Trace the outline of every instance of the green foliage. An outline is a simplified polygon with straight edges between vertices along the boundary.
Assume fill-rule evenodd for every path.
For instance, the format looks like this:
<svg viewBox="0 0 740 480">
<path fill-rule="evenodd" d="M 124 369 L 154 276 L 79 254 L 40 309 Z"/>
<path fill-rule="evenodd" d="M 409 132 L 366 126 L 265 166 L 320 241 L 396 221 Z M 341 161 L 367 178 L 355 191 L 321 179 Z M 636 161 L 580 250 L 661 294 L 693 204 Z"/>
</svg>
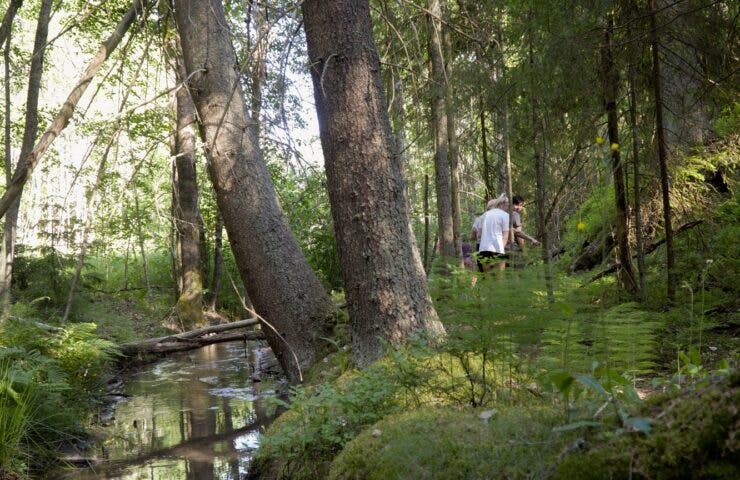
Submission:
<svg viewBox="0 0 740 480">
<path fill-rule="evenodd" d="M 578 430 L 585 427 L 592 428 L 615 427 L 621 429 L 633 430 L 650 433 L 652 421 L 647 418 L 631 415 L 635 405 L 640 403 L 640 398 L 628 379 L 612 369 L 601 367 L 595 363 L 590 374 L 572 374 L 561 370 L 549 371 L 543 377 L 545 386 L 554 385 L 563 397 L 566 415 L 565 424 L 557 427 L 556 431 Z"/>
<path fill-rule="evenodd" d="M 393 366 L 383 362 L 372 365 L 362 372 L 349 372 L 332 384 L 323 384 L 311 389 L 296 387 L 292 390 L 290 410 L 274 423 L 267 436 L 262 437 L 261 446 L 255 457 L 257 468 L 277 461 L 280 478 L 304 479 L 321 478 L 328 467 L 329 461 L 353 438 L 364 428 L 391 413 L 399 411 L 401 405 L 397 397 L 400 387 L 394 379 Z"/>
<path fill-rule="evenodd" d="M 53 457 L 53 452 L 60 442 L 81 434 L 85 419 L 93 405 L 94 393 L 100 391 L 103 381 L 104 366 L 117 355 L 113 344 L 96 336 L 94 324 L 71 324 L 63 328 L 54 327 L 34 321 L 11 317 L 2 324 L 0 331 L 0 463 L 6 471 L 23 474 L 32 466 L 38 467 L 44 460 Z"/>
<path fill-rule="evenodd" d="M 552 409 L 535 405 L 482 412 L 478 410 L 457 410 L 453 408 L 429 408 L 392 415 L 373 425 L 348 444 L 332 463 L 329 479 L 335 480 L 346 479 L 386 480 L 403 479 L 486 479 L 545 478 L 570 435 L 551 432 L 556 416 Z"/>
<path fill-rule="evenodd" d="M 280 203 L 288 218 L 291 230 L 309 263 L 327 290 L 337 290 L 341 288 L 341 275 L 330 207 L 326 187 L 325 175 L 323 171 L 312 171 L 303 178 L 288 172 L 280 165 L 271 162 L 270 167 L 273 179 L 280 199 Z"/>
<path fill-rule="evenodd" d="M 32 250 L 19 245 L 13 266 L 13 292 L 18 300 L 36 304 L 37 308 L 52 311 L 63 308 L 66 304 L 71 274 L 75 261 L 71 255 L 65 255 L 52 248 L 44 247 Z"/>
<path fill-rule="evenodd" d="M 603 241 L 604 236 L 610 232 L 615 220 L 614 193 L 614 186 L 596 187 L 574 214 L 569 217 L 565 224 L 565 229 L 562 242 L 564 248 L 574 256 L 576 251 L 581 248 L 585 242 Z"/>
<path fill-rule="evenodd" d="M 720 115 L 715 121 L 714 127 L 717 133 L 721 137 L 726 137 L 740 133 L 740 102 L 735 102 L 733 105 L 724 108 Z"/>
<path fill-rule="evenodd" d="M 732 479 L 737 478 L 737 452 L 740 447 L 738 432 L 740 416 L 737 406 L 740 402 L 740 376 L 735 372 L 719 377 L 711 377 L 686 390 L 653 398 L 638 412 L 653 419 L 653 429 L 649 435 L 637 432 L 594 439 L 595 446 L 587 452 L 570 455 L 557 467 L 555 479 L 577 479 L 630 478 L 640 479 L 699 478 Z"/>
<path fill-rule="evenodd" d="M 0 476 L 14 471 L 18 472 L 26 469 L 26 459 L 22 443 L 28 432 L 30 419 L 32 415 L 31 408 L 34 394 L 32 386 L 25 381 L 17 371 L 13 369 L 8 361 L 3 359 L 0 363 Z M 27 387 L 18 391 L 19 385 Z"/>
</svg>

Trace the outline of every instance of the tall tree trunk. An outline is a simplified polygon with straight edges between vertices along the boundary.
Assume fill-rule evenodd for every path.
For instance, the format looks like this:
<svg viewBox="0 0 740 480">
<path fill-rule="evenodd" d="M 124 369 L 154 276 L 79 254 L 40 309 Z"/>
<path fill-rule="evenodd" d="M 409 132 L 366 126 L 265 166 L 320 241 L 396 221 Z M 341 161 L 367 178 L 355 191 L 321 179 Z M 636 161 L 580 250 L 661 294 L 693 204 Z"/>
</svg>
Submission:
<svg viewBox="0 0 740 480">
<path fill-rule="evenodd" d="M 38 101 L 42 78 L 46 44 L 51 13 L 52 0 L 43 0 L 40 7 L 30 68 L 23 139 L 17 168 L 20 169 L 23 161 L 32 149 L 38 132 Z M 3 254 L 0 265 L 0 299 L 3 303 L 1 321 L 9 316 L 11 300 L 10 295 L 17 229 L 17 225 L 22 189 L 22 184 L 17 195 L 9 205 L 8 214 L 5 219 L 3 242 Z M 5 156 L 9 158 L 7 151 Z"/>
<path fill-rule="evenodd" d="M 217 212 L 214 233 L 214 255 L 212 275 L 207 301 L 207 309 L 212 312 L 216 312 L 216 305 L 222 282 L 223 260 L 223 222 L 220 215 Z"/>
<path fill-rule="evenodd" d="M 302 5 L 313 82 L 333 216 L 351 324 L 354 360 L 360 367 L 365 366 L 383 354 L 383 339 L 393 344 L 404 342 L 412 332 L 423 329 L 437 336 L 445 332 L 430 301 L 421 260 L 409 225 L 402 166 L 394 151 L 389 118 L 386 111 L 378 56 L 373 38 L 368 1 L 338 0 L 307 0 Z"/>
<path fill-rule="evenodd" d="M 663 48 L 663 60 L 661 64 L 661 92 L 663 105 L 664 137 L 666 148 L 669 152 L 675 148 L 684 149 L 703 144 L 712 133 L 706 86 L 707 82 L 702 71 L 707 58 L 702 58 L 703 54 L 697 35 L 705 35 L 705 32 L 698 33 L 697 26 L 692 23 L 708 5 L 697 8 L 698 1 L 657 0 L 655 4 L 655 14 L 660 16 L 661 32 L 661 44 Z M 735 27 L 737 24 L 737 13 L 735 13 Z"/>
<path fill-rule="evenodd" d="M 534 87 L 535 65 L 533 41 L 531 31 L 529 37 L 529 46 L 528 50 L 530 71 L 530 83 L 529 87 L 530 93 L 531 121 L 535 174 L 535 200 L 537 204 L 537 227 L 542 246 L 542 256 L 548 302 L 554 303 L 554 289 L 551 269 L 550 244 L 547 216 L 546 197 L 545 160 L 538 131 L 542 128 L 542 124 L 538 119 L 536 95 Z M 530 10 L 530 19 L 533 14 Z"/>
<path fill-rule="evenodd" d="M 209 171 L 219 207 L 242 280 L 257 312 L 266 319 L 265 332 L 269 343 L 291 381 L 302 381 L 302 370 L 315 362 L 320 352 L 322 331 L 333 313 L 331 301 L 304 257 L 289 229 L 287 221 L 278 203 L 275 190 L 259 149 L 255 125 L 247 113 L 234 53 L 220 0 L 177 0 L 176 17 L 187 72 L 191 79 L 191 90 L 205 139 L 206 155 L 210 158 Z"/>
<path fill-rule="evenodd" d="M 66 126 L 71 118 L 81 97 L 84 93 L 102 64 L 113 52 L 138 14 L 142 9 L 142 0 L 134 0 L 133 4 L 117 25 L 110 37 L 103 43 L 78 82 L 68 96 L 57 115 L 31 151 L 19 157 L 18 165 L 11 181 L 8 185 L 0 201 L 0 217 L 4 216 L 12 204 L 20 195 L 24 185 L 36 165 L 47 149 Z"/>
<path fill-rule="evenodd" d="M 6 185 L 10 183 L 12 172 L 11 137 L 10 80 L 10 50 L 12 35 L 12 26 L 9 24 L 7 33 L 5 39 L 3 52 L 4 60 L 4 131 L 4 157 L 5 179 Z M 13 246 L 8 241 L 10 233 L 4 227 L 4 237 L 0 249 L 0 293 L 0 304 L 3 306 L 0 309 L 0 324 L 10 315 L 11 297 L 11 291 L 9 283 L 6 277 L 11 277 L 12 271 L 7 273 L 7 266 L 12 265 L 13 257 L 13 253 L 8 249 Z"/>
<path fill-rule="evenodd" d="M 430 182 L 429 175 L 425 173 L 424 178 L 423 205 L 424 213 L 424 248 L 423 261 L 424 269 L 427 275 L 430 273 L 430 258 L 429 254 L 430 246 L 430 221 L 429 198 Z"/>
<path fill-rule="evenodd" d="M 250 103 L 251 115 L 259 134 L 261 108 L 263 99 L 263 87 L 266 76 L 267 55 L 270 45 L 270 33 L 271 27 L 267 19 L 267 4 L 261 5 L 254 5 L 250 0 L 250 12 L 256 7 L 256 11 L 250 16 L 256 19 L 255 25 L 256 35 L 254 42 L 250 42 L 250 63 L 249 61 L 251 94 Z"/>
<path fill-rule="evenodd" d="M 438 236 L 441 247 L 440 252 L 445 261 L 456 256 L 454 241 L 453 218 L 450 178 L 448 132 L 447 124 L 448 120 L 445 103 L 446 77 L 443 52 L 442 11 L 441 0 L 430 0 L 428 11 L 430 28 L 429 53 L 431 62 L 430 85 L 432 98 L 431 113 L 431 127 L 435 148 L 435 185 L 437 200 L 438 228 Z"/>
<path fill-rule="evenodd" d="M 137 237 L 140 253 L 142 260 L 142 266 L 146 289 L 146 297 L 151 298 L 151 286 L 148 268 L 148 261 L 146 253 L 144 233 L 142 228 L 141 211 L 139 201 L 138 192 L 136 188 L 136 183 L 134 182 L 133 196 L 134 196 L 136 221 Z"/>
<path fill-rule="evenodd" d="M 656 24 L 656 0 L 651 0 L 650 25 L 650 37 L 652 52 L 652 81 L 654 92 L 657 149 L 663 208 L 663 215 L 666 245 L 667 300 L 673 302 L 675 295 L 676 282 L 674 268 L 674 255 L 673 240 L 672 217 L 668 174 L 666 145 L 663 118 L 663 109 L 661 85 L 661 73 L 659 53 L 659 39 Z"/>
<path fill-rule="evenodd" d="M 638 271 L 637 294 L 639 299 L 644 302 L 646 293 L 646 273 L 644 247 L 644 238 L 642 228 L 640 186 L 641 188 L 640 173 L 640 142 L 638 126 L 637 113 L 636 80 L 637 76 L 636 67 L 637 59 L 641 57 L 641 50 L 633 46 L 631 52 L 628 71 L 629 105 L 629 121 L 631 129 L 633 162 L 633 204 L 636 245 L 636 254 Z M 627 32 L 628 39 L 632 37 L 632 29 L 628 27 Z M 640 14 L 635 4 L 630 5 L 635 13 Z"/>
<path fill-rule="evenodd" d="M 620 286 L 628 292 L 635 293 L 637 285 L 632 264 L 628 237 L 629 231 L 627 221 L 628 217 L 624 167 L 621 158 L 618 122 L 617 102 L 619 86 L 619 74 L 614 64 L 613 51 L 613 16 L 609 14 L 605 31 L 604 44 L 602 48 L 602 68 L 604 95 L 604 105 L 607 116 L 608 134 L 611 151 L 611 163 L 615 195 L 616 220 L 617 276 Z"/>
<path fill-rule="evenodd" d="M 18 10 L 21 6 L 24 0 L 11 0 L 7 8 L 1 24 L 0 25 L 0 45 L 5 43 L 7 38 L 9 38 L 12 28 L 12 24 L 16 14 Z"/>
<path fill-rule="evenodd" d="M 203 313 L 203 280 L 201 266 L 201 221 L 199 209 L 199 196 L 197 179 L 195 150 L 196 140 L 196 113 L 190 93 L 187 88 L 179 88 L 176 94 L 176 119 L 174 149 L 173 201 L 179 258 L 179 279 L 180 291 L 176 306 L 177 315 L 185 331 L 204 326 L 206 322 Z M 175 61 L 177 83 L 183 83 L 187 78 L 182 63 Z"/>
<path fill-rule="evenodd" d="M 485 113 L 486 111 L 486 105 L 482 94 L 480 100 L 480 108 L 479 112 L 481 135 L 481 146 L 483 170 L 483 178 L 485 190 L 485 197 L 484 206 L 486 201 L 495 197 L 496 196 L 493 188 L 492 179 L 491 168 L 488 153 L 488 147 L 486 121 Z"/>
<path fill-rule="evenodd" d="M 451 69 L 450 65 L 453 57 L 452 48 L 452 40 L 448 29 L 444 29 L 444 40 L 447 59 L 447 63 L 445 67 L 445 99 L 444 103 L 446 112 L 447 122 L 447 132 L 450 178 L 450 193 L 453 235 L 453 242 L 457 265 L 462 267 L 462 238 L 461 227 L 460 194 L 459 155 L 459 147 L 456 126 L 453 87 L 452 83 L 449 77 Z"/>
</svg>

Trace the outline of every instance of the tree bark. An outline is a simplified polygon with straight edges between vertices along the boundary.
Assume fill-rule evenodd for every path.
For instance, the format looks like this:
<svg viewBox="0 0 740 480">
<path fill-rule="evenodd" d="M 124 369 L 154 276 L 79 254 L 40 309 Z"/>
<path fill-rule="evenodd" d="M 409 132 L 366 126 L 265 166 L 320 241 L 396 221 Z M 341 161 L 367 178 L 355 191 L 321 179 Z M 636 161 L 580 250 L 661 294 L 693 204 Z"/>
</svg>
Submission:
<svg viewBox="0 0 740 480">
<path fill-rule="evenodd" d="M 447 120 L 447 128 L 448 154 L 450 177 L 450 194 L 454 252 L 457 266 L 462 267 L 462 245 L 460 197 L 459 152 L 459 146 L 456 125 L 453 85 L 449 78 L 451 69 L 450 65 L 453 57 L 451 39 L 449 29 L 444 29 L 443 33 L 447 62 L 445 69 L 445 98 L 444 102 Z"/>
<path fill-rule="evenodd" d="M 232 340 L 225 337 L 209 337 L 212 335 L 217 335 L 229 331 L 254 326 L 259 324 L 259 320 L 254 318 L 223 324 L 210 326 L 196 329 L 180 334 L 148 339 L 136 342 L 126 343 L 120 346 L 121 352 L 125 355 L 129 356 L 141 353 L 164 353 L 166 352 L 197 348 L 206 344 L 222 342 Z M 265 338 L 261 332 L 249 332 L 252 339 Z"/>
<path fill-rule="evenodd" d="M 1 24 L 0 25 L 0 45 L 4 44 L 9 36 L 12 29 L 12 24 L 16 14 L 18 10 L 21 6 L 24 0 L 11 0 L 7 8 Z"/>
<path fill-rule="evenodd" d="M 72 116 L 81 97 L 84 93 L 102 64 L 113 52 L 138 14 L 143 9 L 143 0 L 134 0 L 133 4 L 117 25 L 110 37 L 103 43 L 78 82 L 68 96 L 59 112 L 32 150 L 19 158 L 18 166 L 0 201 L 0 217 L 4 216 L 15 200 L 20 196 L 25 183 L 40 159 L 48 148 L 67 125 Z"/>
<path fill-rule="evenodd" d="M 430 258 L 429 254 L 430 248 L 430 222 L 429 199 L 429 192 L 430 186 L 429 175 L 425 173 L 424 178 L 423 203 L 424 215 L 424 248 L 423 261 L 424 269 L 427 275 L 429 274 L 431 265 L 430 264 Z"/>
<path fill-rule="evenodd" d="M 4 98 L 5 102 L 4 107 L 4 159 L 5 179 L 6 185 L 10 183 L 12 174 L 11 135 L 11 113 L 10 104 L 11 100 L 10 93 L 10 50 L 12 35 L 12 25 L 9 24 L 7 33 L 5 39 L 3 52 L 4 60 Z M 8 240 L 13 233 L 6 230 L 7 223 L 4 223 L 4 236 L 0 248 L 0 306 L 0 325 L 10 315 L 11 298 L 8 278 L 12 275 L 12 271 L 8 272 L 8 265 L 12 265 L 13 258 L 12 245 Z"/>
<path fill-rule="evenodd" d="M 663 105 L 664 139 L 668 152 L 675 148 L 684 149 L 703 144 L 712 134 L 708 97 L 705 86 L 707 82 L 703 72 L 707 56 L 700 46 L 697 36 L 707 34 L 696 32 L 702 28 L 694 23 L 699 11 L 706 9 L 708 5 L 698 9 L 696 1 L 656 0 L 655 5 L 655 16 L 660 12 L 661 22 L 661 44 L 663 48 L 663 60 L 661 64 L 661 92 Z"/>
<path fill-rule="evenodd" d="M 480 121 L 481 139 L 482 164 L 483 168 L 483 180 L 485 188 L 485 197 L 484 206 L 488 199 L 491 199 L 495 197 L 492 181 L 491 168 L 488 153 L 488 147 L 486 121 L 485 115 L 486 109 L 486 104 L 481 93 L 479 117 Z"/>
<path fill-rule="evenodd" d="M 243 283 L 258 313 L 263 316 L 272 328 L 265 328 L 268 341 L 291 381 L 302 381 L 302 370 L 313 364 L 320 352 L 322 331 L 334 311 L 330 300 L 299 248 L 289 229 L 287 221 L 278 203 L 275 190 L 259 149 L 254 121 L 248 115 L 235 61 L 235 56 L 224 17 L 223 7 L 220 1 L 177 0 L 176 17 L 187 72 L 191 79 L 191 92 L 201 122 L 209 164 L 209 172 L 219 207 Z"/>
<path fill-rule="evenodd" d="M 393 344 L 403 343 L 414 331 L 423 330 L 435 336 L 445 332 L 437 317 L 429 296 L 421 260 L 410 229 L 401 161 L 394 152 L 390 123 L 383 94 L 379 60 L 373 37 L 368 1 L 334 0 L 307 0 L 302 7 L 322 144 L 325 159 L 330 199 L 351 325 L 354 360 L 362 368 L 383 354 L 383 339 Z"/>
<path fill-rule="evenodd" d="M 216 218 L 216 222 L 214 230 L 214 261 L 213 272 L 207 299 L 207 310 L 215 313 L 217 300 L 221 289 L 222 282 L 223 260 L 223 222 L 220 215 L 217 213 Z"/>
<path fill-rule="evenodd" d="M 431 108 L 431 127 L 435 150 L 435 187 L 437 199 L 438 231 L 438 238 L 441 246 L 440 253 L 445 261 L 456 257 L 454 241 L 450 170 L 449 162 L 448 123 L 447 111 L 445 104 L 446 76 L 443 52 L 442 11 L 441 0 L 430 0 L 428 10 L 430 30 L 429 51 L 431 68 L 430 77 L 430 87 L 432 99 Z"/>
<path fill-rule="evenodd" d="M 636 68 L 637 58 L 640 58 L 638 48 L 632 47 L 628 69 L 629 107 L 629 121 L 631 129 L 632 142 L 633 170 L 633 204 L 636 247 L 635 255 L 637 263 L 638 279 L 636 287 L 638 297 L 641 301 L 645 301 L 646 289 L 646 272 L 644 248 L 644 237 L 642 227 L 640 185 L 640 142 L 638 126 L 637 113 L 636 79 L 637 75 Z M 628 27 L 627 36 L 631 38 L 632 29 Z M 636 5 L 631 5 L 634 11 L 639 14 Z"/>
<path fill-rule="evenodd" d="M 179 254 L 179 281 L 180 289 L 176 307 L 177 314 L 182 326 L 186 330 L 205 325 L 206 321 L 203 315 L 203 280 L 201 266 L 201 224 L 195 154 L 197 121 L 194 103 L 187 88 L 179 88 L 175 96 L 176 110 L 176 117 L 174 149 L 173 200 L 177 246 Z M 183 83 L 187 78 L 184 67 L 177 59 L 174 66 L 177 83 Z"/>
<path fill-rule="evenodd" d="M 652 53 L 652 80 L 654 96 L 656 127 L 656 136 L 659 172 L 660 177 L 665 235 L 666 253 L 667 297 L 669 302 L 674 302 L 676 283 L 674 268 L 674 256 L 671 206 L 668 174 L 666 145 L 664 129 L 660 66 L 659 49 L 659 40 L 656 23 L 656 0 L 651 0 L 650 23 L 650 37 Z"/>
<path fill-rule="evenodd" d="M 30 68 L 27 96 L 25 122 L 21 150 L 16 171 L 22 167 L 23 161 L 32 149 L 38 132 L 38 101 L 42 78 L 47 37 L 51 13 L 52 0 L 43 0 L 40 7 Z M 10 314 L 10 308 L 11 300 L 10 295 L 17 229 L 17 225 L 22 189 L 22 184 L 17 195 L 9 205 L 8 214 L 5 219 L 2 251 L 3 255 L 0 261 L 0 299 L 3 305 L 0 322 Z"/>
<path fill-rule="evenodd" d="M 619 268 L 617 276 L 620 286 L 630 293 L 636 292 L 637 285 L 631 260 L 629 245 L 627 219 L 628 215 L 625 182 L 625 174 L 621 156 L 619 139 L 617 103 L 619 83 L 619 74 L 614 64 L 613 51 L 613 35 L 614 23 L 612 15 L 608 15 L 606 27 L 604 31 L 604 44 L 602 48 L 602 68 L 604 95 L 604 105 L 607 116 L 608 134 L 611 151 L 611 163 L 615 195 L 616 221 L 616 233 L 617 256 Z"/>
</svg>

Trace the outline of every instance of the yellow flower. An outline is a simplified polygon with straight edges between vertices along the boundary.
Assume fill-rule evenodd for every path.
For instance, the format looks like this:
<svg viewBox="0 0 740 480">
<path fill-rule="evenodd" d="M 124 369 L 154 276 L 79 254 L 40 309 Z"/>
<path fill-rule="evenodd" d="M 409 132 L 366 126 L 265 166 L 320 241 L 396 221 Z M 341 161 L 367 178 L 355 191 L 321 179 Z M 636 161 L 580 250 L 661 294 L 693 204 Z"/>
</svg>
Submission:
<svg viewBox="0 0 740 480">
<path fill-rule="evenodd" d="M 614 151 L 615 152 L 620 150 L 620 145 L 617 143 L 612 143 L 610 147 L 612 151 Z"/>
<path fill-rule="evenodd" d="M 577 225 L 577 231 L 580 232 L 584 232 L 586 227 L 586 225 L 584 222 L 580 221 Z"/>
<path fill-rule="evenodd" d="M 603 137 L 598 135 L 597 135 L 595 139 L 596 144 L 598 145 L 602 145 L 604 141 Z"/>
</svg>

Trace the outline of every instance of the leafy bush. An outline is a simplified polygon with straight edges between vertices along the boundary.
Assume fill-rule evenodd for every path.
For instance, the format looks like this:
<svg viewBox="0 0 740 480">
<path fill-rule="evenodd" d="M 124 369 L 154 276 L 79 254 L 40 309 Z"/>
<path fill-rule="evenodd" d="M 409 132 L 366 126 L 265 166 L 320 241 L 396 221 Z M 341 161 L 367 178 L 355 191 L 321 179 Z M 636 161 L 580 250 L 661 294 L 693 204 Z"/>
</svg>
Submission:
<svg viewBox="0 0 740 480">
<path fill-rule="evenodd" d="M 71 276 L 70 272 L 76 262 L 71 255 L 65 255 L 52 248 L 46 247 L 35 250 L 30 250 L 19 244 L 13 267 L 13 293 L 21 301 L 35 304 L 38 309 L 62 309 L 66 304 Z"/>
<path fill-rule="evenodd" d="M 271 469 L 279 478 L 304 479 L 322 478 L 332 458 L 353 438 L 364 428 L 393 412 L 399 411 L 401 404 L 396 397 L 401 386 L 395 382 L 391 364 L 381 362 L 372 365 L 362 372 L 349 372 L 332 384 L 323 384 L 311 389 L 296 387 L 292 390 L 290 410 L 273 424 L 268 435 L 263 437 L 254 461 L 256 470 Z"/>
<path fill-rule="evenodd" d="M 36 321 L 11 317 L 0 328 L 0 461 L 7 474 L 13 473 L 24 474 L 27 468 L 39 465 L 63 441 L 82 433 L 83 420 L 92 407 L 93 394 L 101 387 L 104 366 L 117 354 L 113 344 L 96 336 L 94 324 L 71 324 L 63 328 L 50 326 Z"/>
</svg>

